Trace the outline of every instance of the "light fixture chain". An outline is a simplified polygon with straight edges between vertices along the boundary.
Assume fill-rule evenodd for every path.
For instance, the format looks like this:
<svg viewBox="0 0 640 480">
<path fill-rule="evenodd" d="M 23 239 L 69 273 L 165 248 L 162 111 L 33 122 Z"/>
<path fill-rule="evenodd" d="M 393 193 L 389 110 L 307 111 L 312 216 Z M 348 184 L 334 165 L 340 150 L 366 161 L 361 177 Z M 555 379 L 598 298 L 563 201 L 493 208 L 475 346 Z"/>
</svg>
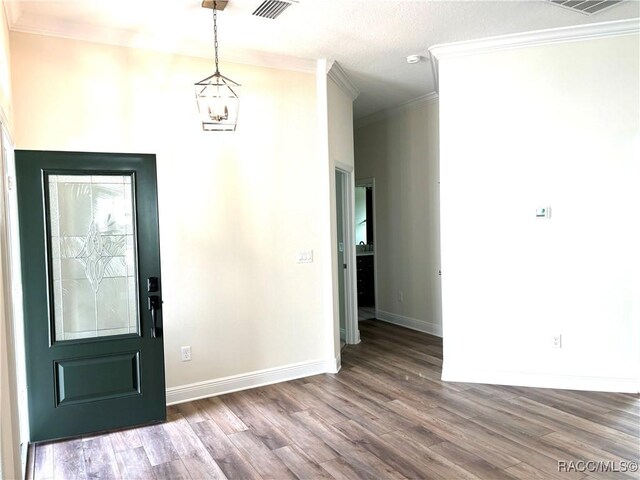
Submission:
<svg viewBox="0 0 640 480">
<path fill-rule="evenodd" d="M 217 2 L 214 1 L 213 10 L 214 35 L 214 39 L 215 61 L 215 66 L 216 70 L 215 73 L 219 75 L 218 56 L 218 49 L 217 26 Z"/>
<path fill-rule="evenodd" d="M 203 8 L 209 8 L 213 2 L 213 21 L 215 64 L 215 73 L 194 84 L 199 114 L 201 118 L 202 127 L 204 131 L 235 131 L 237 125 L 239 97 L 234 90 L 239 84 L 221 74 L 219 70 L 219 52 L 217 18 L 217 4 L 222 0 L 203 0 Z"/>
</svg>

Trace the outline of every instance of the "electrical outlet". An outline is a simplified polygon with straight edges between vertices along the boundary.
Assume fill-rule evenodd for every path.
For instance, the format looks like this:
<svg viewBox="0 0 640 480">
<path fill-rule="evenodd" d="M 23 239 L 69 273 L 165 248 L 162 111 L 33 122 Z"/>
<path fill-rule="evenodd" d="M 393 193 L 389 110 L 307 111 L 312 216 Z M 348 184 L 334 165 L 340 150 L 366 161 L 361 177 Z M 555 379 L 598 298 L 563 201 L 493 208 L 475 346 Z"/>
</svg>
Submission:
<svg viewBox="0 0 640 480">
<path fill-rule="evenodd" d="M 191 361 L 191 347 L 189 346 L 182 346 L 181 349 L 181 361 L 185 362 L 186 361 Z"/>
<path fill-rule="evenodd" d="M 404 295 L 403 291 L 398 291 L 398 302 L 402 303 L 404 300 Z"/>
<path fill-rule="evenodd" d="M 552 344 L 553 348 L 558 348 L 558 349 L 562 347 L 562 338 L 561 334 L 557 334 L 559 335 L 554 335 L 552 338 Z"/>
</svg>

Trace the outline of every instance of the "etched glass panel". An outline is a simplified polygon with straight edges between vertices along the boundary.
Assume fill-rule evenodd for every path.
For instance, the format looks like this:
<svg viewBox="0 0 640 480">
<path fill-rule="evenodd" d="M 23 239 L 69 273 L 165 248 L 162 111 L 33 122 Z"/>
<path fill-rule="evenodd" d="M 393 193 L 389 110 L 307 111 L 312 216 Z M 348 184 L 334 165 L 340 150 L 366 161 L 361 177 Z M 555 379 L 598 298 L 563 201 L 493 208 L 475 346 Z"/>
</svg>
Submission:
<svg viewBox="0 0 640 480">
<path fill-rule="evenodd" d="M 91 176 L 83 175 L 49 175 L 48 179 L 49 195 L 49 208 L 48 213 L 51 232 L 50 242 L 55 340 L 60 341 L 123 334 L 138 333 L 139 318 L 138 313 L 137 257 L 135 248 L 132 181 L 130 176 L 110 175 Z"/>
</svg>

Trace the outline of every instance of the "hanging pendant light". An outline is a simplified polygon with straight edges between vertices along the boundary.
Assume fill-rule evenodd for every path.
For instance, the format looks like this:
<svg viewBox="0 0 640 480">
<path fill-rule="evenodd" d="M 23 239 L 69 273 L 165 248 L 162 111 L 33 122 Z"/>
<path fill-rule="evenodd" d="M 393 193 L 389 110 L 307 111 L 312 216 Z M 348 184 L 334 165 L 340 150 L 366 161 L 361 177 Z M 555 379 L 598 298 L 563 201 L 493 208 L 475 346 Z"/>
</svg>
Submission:
<svg viewBox="0 0 640 480">
<path fill-rule="evenodd" d="M 196 97 L 203 130 L 208 131 L 236 131 L 239 105 L 239 98 L 236 91 L 239 84 L 221 74 L 219 70 L 218 61 L 217 16 L 217 2 L 213 1 L 214 42 L 215 58 L 215 73 L 208 77 L 194 84 Z M 203 6 L 207 8 L 204 1 Z"/>
</svg>

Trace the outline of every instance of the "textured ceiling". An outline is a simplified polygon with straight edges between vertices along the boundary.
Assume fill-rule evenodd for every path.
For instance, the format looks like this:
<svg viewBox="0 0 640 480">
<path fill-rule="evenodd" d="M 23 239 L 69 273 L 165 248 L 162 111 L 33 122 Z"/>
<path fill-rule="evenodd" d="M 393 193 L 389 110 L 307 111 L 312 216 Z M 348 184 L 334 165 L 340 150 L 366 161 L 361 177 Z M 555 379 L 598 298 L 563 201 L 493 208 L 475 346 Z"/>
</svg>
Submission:
<svg viewBox="0 0 640 480">
<path fill-rule="evenodd" d="M 546 0 L 530 1 L 326 0 L 302 0 L 289 8 L 275 21 L 250 15 L 262 0 L 230 0 L 226 9 L 219 13 L 219 36 L 221 61 L 230 60 L 287 66 L 303 69 L 312 68 L 314 59 L 325 58 L 337 60 L 361 92 L 354 105 L 354 116 L 358 118 L 405 102 L 435 90 L 429 61 L 410 65 L 405 62 L 408 54 L 428 55 L 427 50 L 432 45 L 527 31 L 640 17 L 640 1 L 629 0 L 596 15 L 588 16 L 556 6 Z M 211 10 L 200 8 L 200 0 L 104 0 L 14 1 L 7 6 L 11 30 L 39 33 L 206 56 L 212 56 L 212 29 Z"/>
</svg>

